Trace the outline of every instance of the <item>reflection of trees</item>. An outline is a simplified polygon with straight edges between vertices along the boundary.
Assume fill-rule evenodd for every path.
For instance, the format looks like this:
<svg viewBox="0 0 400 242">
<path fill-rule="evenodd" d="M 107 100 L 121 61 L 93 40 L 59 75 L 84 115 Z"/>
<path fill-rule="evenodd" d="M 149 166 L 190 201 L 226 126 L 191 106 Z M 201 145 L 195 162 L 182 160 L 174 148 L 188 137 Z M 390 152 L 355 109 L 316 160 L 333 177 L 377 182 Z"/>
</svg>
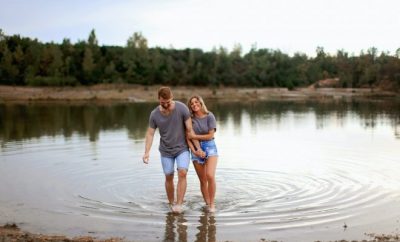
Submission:
<svg viewBox="0 0 400 242">
<path fill-rule="evenodd" d="M 392 124 L 395 128 L 395 137 L 399 139 L 400 139 L 400 117 L 399 117 L 390 123 L 392 123 Z"/>
<path fill-rule="evenodd" d="M 278 122 L 288 113 L 300 114 L 312 112 L 315 113 L 317 128 L 323 128 L 330 119 L 335 118 L 339 125 L 343 125 L 343 121 L 351 116 L 355 116 L 361 121 L 361 125 L 366 128 L 374 128 L 379 120 L 383 118 L 389 119 L 391 125 L 396 133 L 400 122 L 400 102 L 396 101 L 358 101 L 354 100 L 350 101 L 336 101 L 335 100 L 322 102 L 316 101 L 280 101 L 256 102 L 218 103 L 208 102 L 208 107 L 215 115 L 219 123 L 224 125 L 232 120 L 236 130 L 241 127 L 241 114 L 246 113 L 249 115 L 252 125 L 258 120 L 274 120 Z"/>
<path fill-rule="evenodd" d="M 145 133 L 148 122 L 148 116 L 155 104 L 128 104 L 100 105 L 88 104 L 82 105 L 46 104 L 37 104 L 35 105 L 0 105 L 0 138 L 5 142 L 9 141 L 36 138 L 43 136 L 47 136 L 64 135 L 64 137 L 70 137 L 75 133 L 84 136 L 88 136 L 91 141 L 96 141 L 101 130 L 115 130 L 124 128 L 128 129 L 130 137 L 135 138 L 143 138 Z"/>
<path fill-rule="evenodd" d="M 151 111 L 156 105 L 152 103 L 136 103 L 132 104 L 114 104 L 106 105 L 84 104 L 80 105 L 60 104 L 8 105 L 0 104 L 0 138 L 3 142 L 35 138 L 46 136 L 62 135 L 67 138 L 75 134 L 86 136 L 92 141 L 97 141 L 100 131 L 109 130 L 128 129 L 130 139 L 143 139 L 148 125 L 148 117 Z M 240 130 L 243 114 L 248 115 L 251 121 L 251 125 L 255 125 L 259 120 L 266 121 L 270 120 L 278 122 L 289 113 L 298 114 L 315 113 L 317 128 L 323 128 L 328 121 L 335 117 L 338 124 L 343 124 L 344 119 L 354 116 L 360 120 L 363 127 L 368 128 L 374 128 L 381 118 L 388 119 L 395 132 L 396 137 L 399 137 L 400 113 L 400 102 L 392 101 L 331 101 L 327 102 L 309 101 L 270 101 L 268 102 L 243 102 L 229 103 L 207 102 L 208 107 L 215 115 L 218 121 L 222 125 L 232 122 L 236 130 Z"/>
</svg>

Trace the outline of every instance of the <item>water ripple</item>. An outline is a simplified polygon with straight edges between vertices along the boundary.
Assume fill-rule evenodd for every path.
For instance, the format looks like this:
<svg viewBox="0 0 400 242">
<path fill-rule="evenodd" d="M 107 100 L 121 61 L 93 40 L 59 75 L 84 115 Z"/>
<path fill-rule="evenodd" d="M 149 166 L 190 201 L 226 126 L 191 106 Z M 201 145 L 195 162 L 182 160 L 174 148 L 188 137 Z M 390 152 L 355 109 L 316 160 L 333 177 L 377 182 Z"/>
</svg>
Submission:
<svg viewBox="0 0 400 242">
<path fill-rule="evenodd" d="M 149 226 L 163 227 L 169 210 L 164 189 L 164 178 L 155 151 L 152 155 L 152 163 L 144 166 L 140 159 L 141 153 L 135 152 L 142 149 L 143 144 L 131 144 L 119 136 L 109 139 L 97 146 L 90 143 L 82 143 L 81 138 L 55 142 L 50 138 L 35 142 L 9 144 L 3 150 L 0 165 L 1 182 L 0 193 L 8 195 L 2 201 L 17 201 L 24 204 L 36 212 L 55 213 L 71 216 L 98 219 L 111 223 L 116 222 L 142 224 Z M 377 165 L 374 170 L 364 165 L 362 155 L 346 150 L 346 158 L 335 157 L 324 161 L 322 173 L 315 169 L 292 170 L 288 169 L 275 170 L 260 169 L 249 169 L 221 167 L 217 169 L 217 203 L 216 224 L 220 228 L 230 228 L 236 226 L 244 226 L 248 230 L 266 229 L 274 231 L 320 225 L 325 226 L 346 221 L 355 217 L 362 218 L 368 217 L 368 212 L 399 200 L 397 193 L 400 182 L 396 175 L 396 169 Z M 192 167 L 188 176 L 188 186 L 185 204 L 185 217 L 187 226 L 199 223 L 196 219 L 204 214 L 203 204 L 196 175 Z M 394 163 L 395 159 L 381 155 L 380 159 Z M 336 152 L 338 147 L 327 147 Z M 256 159 L 255 164 L 264 162 Z"/>
</svg>

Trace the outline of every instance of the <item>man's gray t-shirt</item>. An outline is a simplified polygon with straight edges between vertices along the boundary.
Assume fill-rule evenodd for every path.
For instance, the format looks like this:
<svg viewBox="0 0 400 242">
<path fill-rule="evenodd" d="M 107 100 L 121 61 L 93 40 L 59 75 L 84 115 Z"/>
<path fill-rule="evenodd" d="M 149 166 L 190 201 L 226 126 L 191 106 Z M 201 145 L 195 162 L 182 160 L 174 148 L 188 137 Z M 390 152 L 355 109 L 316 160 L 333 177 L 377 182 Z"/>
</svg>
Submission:
<svg viewBox="0 0 400 242">
<path fill-rule="evenodd" d="M 185 121 L 190 117 L 190 113 L 187 107 L 182 103 L 178 101 L 175 101 L 175 107 L 169 115 L 162 114 L 158 106 L 151 112 L 149 120 L 149 126 L 154 129 L 158 128 L 160 135 L 160 141 L 159 150 L 162 156 L 167 157 L 174 157 L 178 155 L 184 151 L 188 150 L 188 146 L 186 142 L 186 134 Z"/>
<path fill-rule="evenodd" d="M 194 132 L 199 135 L 208 134 L 210 130 L 215 129 L 216 131 L 216 121 L 215 117 L 212 112 L 209 112 L 206 116 L 201 118 L 193 117 L 192 120 L 192 124 Z"/>
</svg>

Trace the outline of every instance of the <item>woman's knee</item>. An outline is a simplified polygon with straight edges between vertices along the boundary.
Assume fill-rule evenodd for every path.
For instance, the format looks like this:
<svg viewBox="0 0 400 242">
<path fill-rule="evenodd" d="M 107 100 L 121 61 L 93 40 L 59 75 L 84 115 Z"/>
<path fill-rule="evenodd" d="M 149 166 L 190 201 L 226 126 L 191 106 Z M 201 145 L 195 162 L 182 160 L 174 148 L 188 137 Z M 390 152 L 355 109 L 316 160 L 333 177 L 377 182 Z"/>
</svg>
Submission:
<svg viewBox="0 0 400 242">
<path fill-rule="evenodd" d="M 211 182 L 215 181 L 215 173 L 207 173 L 206 176 L 206 178 L 208 182 Z"/>
<path fill-rule="evenodd" d="M 208 180 L 206 176 L 202 177 L 199 177 L 200 185 L 202 186 L 207 185 Z"/>
</svg>

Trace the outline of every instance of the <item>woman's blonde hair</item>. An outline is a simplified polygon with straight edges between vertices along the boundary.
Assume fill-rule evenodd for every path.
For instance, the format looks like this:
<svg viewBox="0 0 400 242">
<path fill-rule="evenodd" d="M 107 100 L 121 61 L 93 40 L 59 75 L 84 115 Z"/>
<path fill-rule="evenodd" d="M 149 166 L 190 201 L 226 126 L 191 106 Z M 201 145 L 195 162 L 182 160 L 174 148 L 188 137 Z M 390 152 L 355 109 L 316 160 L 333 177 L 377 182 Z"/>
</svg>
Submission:
<svg viewBox="0 0 400 242">
<path fill-rule="evenodd" d="M 187 105 L 192 116 L 194 115 L 194 114 L 191 108 L 191 101 L 195 98 L 200 102 L 201 106 L 201 111 L 206 114 L 210 113 L 209 112 L 204 102 L 204 101 L 201 96 L 197 95 L 195 95 L 191 96 L 188 100 Z"/>
</svg>

